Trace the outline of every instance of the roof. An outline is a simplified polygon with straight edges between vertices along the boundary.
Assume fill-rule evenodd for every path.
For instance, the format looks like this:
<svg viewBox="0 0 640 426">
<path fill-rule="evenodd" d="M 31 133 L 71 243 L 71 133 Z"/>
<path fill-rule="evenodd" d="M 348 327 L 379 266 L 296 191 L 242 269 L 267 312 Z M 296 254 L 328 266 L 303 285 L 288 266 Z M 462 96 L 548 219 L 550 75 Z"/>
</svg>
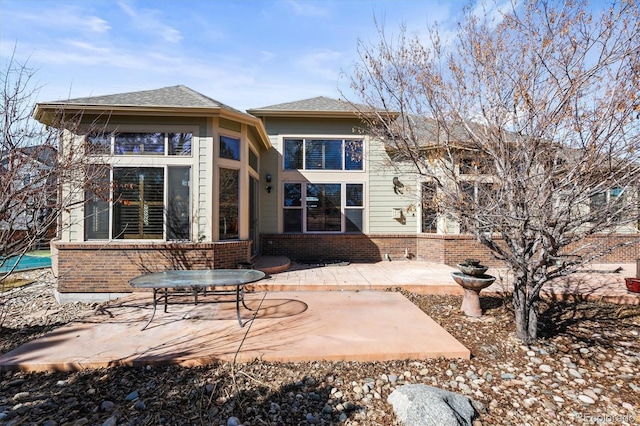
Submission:
<svg viewBox="0 0 640 426">
<path fill-rule="evenodd" d="M 123 93 L 103 96 L 95 96 L 50 102 L 57 104 L 88 105 L 117 106 L 143 106 L 166 107 L 209 108 L 222 108 L 234 111 L 241 112 L 240 111 L 182 85 L 173 86 L 158 89 Z"/>
<path fill-rule="evenodd" d="M 352 118 L 366 112 L 369 108 L 363 105 L 358 105 L 342 100 L 321 96 L 317 97 L 263 107 L 250 109 L 246 112 L 259 117 L 274 116 L 301 117 L 343 117 Z"/>
<path fill-rule="evenodd" d="M 271 145 L 262 122 L 254 116 L 233 108 L 214 99 L 210 98 L 183 85 L 178 85 L 152 90 L 131 92 L 101 96 L 95 96 L 48 102 L 37 104 L 33 116 L 39 121 L 45 124 L 51 124 L 57 122 L 62 115 L 92 113 L 115 115 L 150 115 L 206 117 L 217 116 L 246 123 L 254 127 L 267 147 Z"/>
</svg>

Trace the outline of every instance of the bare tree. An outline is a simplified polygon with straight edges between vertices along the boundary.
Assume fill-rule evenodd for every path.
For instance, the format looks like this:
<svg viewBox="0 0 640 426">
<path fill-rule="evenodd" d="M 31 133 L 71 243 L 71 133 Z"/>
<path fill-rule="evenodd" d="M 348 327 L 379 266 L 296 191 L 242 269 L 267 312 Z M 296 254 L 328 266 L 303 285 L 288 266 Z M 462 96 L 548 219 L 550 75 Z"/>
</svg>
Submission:
<svg viewBox="0 0 640 426">
<path fill-rule="evenodd" d="M 622 0 L 598 11 L 586 1 L 544 1 L 526 0 L 503 8 L 467 7 L 455 37 L 444 37 L 437 26 L 429 28 L 427 38 L 408 34 L 406 28 L 390 39 L 379 25 L 380 40 L 375 44 L 358 43 L 360 58 L 352 77 L 352 87 L 357 90 L 366 131 L 385 142 L 389 156 L 399 164 L 408 164 L 435 190 L 423 201 L 429 209 L 456 219 L 462 231 L 472 233 L 512 270 L 514 278 L 513 299 L 517 337 L 527 344 L 537 339 L 540 291 L 550 280 L 568 274 L 624 245 L 637 243 L 640 170 L 640 31 L 638 2 Z M 601 236 L 627 231 L 633 237 L 614 244 Z"/>
<path fill-rule="evenodd" d="M 0 292 L 6 278 L 12 271 L 12 265 L 26 253 L 40 247 L 48 247 L 48 243 L 63 227 L 71 225 L 60 222 L 62 212 L 85 201 L 85 194 L 108 196 L 108 188 L 93 188 L 104 171 L 90 165 L 84 143 L 72 144 L 62 152 L 59 148 L 59 141 L 66 130 L 81 135 L 98 129 L 87 126 L 80 130 L 80 118 L 77 114 L 71 117 L 61 113 L 53 125 L 45 126 L 36 121 L 32 116 L 39 88 L 35 80 L 35 71 L 17 60 L 13 55 L 0 71 L 2 120 L 0 126 L 0 267 L 5 266 L 0 274 Z M 65 182 L 65 191 L 60 191 L 59 182 Z"/>
</svg>

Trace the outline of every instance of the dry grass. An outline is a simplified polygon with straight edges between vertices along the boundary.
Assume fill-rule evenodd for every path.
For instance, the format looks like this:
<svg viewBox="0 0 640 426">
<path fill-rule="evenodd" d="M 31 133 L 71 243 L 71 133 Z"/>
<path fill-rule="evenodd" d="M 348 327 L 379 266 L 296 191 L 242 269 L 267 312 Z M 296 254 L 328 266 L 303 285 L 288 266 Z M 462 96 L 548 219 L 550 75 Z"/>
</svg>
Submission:
<svg viewBox="0 0 640 426">
<path fill-rule="evenodd" d="M 0 293 L 4 292 L 30 284 L 34 282 L 34 281 L 30 279 L 20 278 L 14 278 L 10 276 L 0 280 Z"/>
</svg>

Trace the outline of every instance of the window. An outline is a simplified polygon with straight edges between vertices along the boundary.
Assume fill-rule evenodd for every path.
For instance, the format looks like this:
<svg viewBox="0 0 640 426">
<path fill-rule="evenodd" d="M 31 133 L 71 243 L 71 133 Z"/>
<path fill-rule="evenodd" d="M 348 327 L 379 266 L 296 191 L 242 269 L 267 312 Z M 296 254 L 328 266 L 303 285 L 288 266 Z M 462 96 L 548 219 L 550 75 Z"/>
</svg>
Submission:
<svg viewBox="0 0 640 426">
<path fill-rule="evenodd" d="M 492 230 L 491 223 L 495 220 L 493 210 L 496 205 L 499 201 L 496 192 L 497 188 L 495 184 L 490 182 L 466 181 L 460 183 L 460 189 L 462 193 L 461 202 L 461 208 L 465 211 L 474 216 L 480 223 L 481 228 L 480 231 L 487 232 Z M 461 223 L 461 233 L 469 233 L 473 232 L 468 223 Z"/>
<path fill-rule="evenodd" d="M 220 157 L 233 160 L 240 160 L 240 140 L 236 138 L 233 138 L 225 136 L 220 136 Z"/>
<path fill-rule="evenodd" d="M 333 139 L 284 139 L 284 169 L 290 170 L 363 170 L 363 140 Z"/>
<path fill-rule="evenodd" d="M 113 146 L 113 154 L 119 155 L 191 155 L 192 139 L 192 133 L 164 133 L 154 132 L 152 133 L 130 133 L 108 134 L 104 133 L 92 134 L 87 135 L 86 140 L 87 151 L 91 154 L 110 154 Z"/>
<path fill-rule="evenodd" d="M 167 137 L 168 141 L 168 155 L 190 155 L 192 146 L 192 133 L 169 133 Z"/>
<path fill-rule="evenodd" d="M 249 165 L 254 171 L 258 172 L 258 157 L 256 153 L 251 149 L 249 149 Z"/>
<path fill-rule="evenodd" d="M 346 184 L 346 197 L 345 211 L 346 225 L 345 232 L 363 232 L 363 212 L 364 208 L 363 189 L 363 184 Z"/>
<path fill-rule="evenodd" d="M 306 184 L 306 228 L 308 232 L 340 232 L 342 227 L 341 220 L 341 184 Z"/>
<path fill-rule="evenodd" d="M 87 135 L 85 140 L 86 144 L 87 152 L 90 154 L 109 154 L 111 151 L 111 147 L 113 135 L 109 134 L 101 133 L 96 134 L 91 134 Z"/>
<path fill-rule="evenodd" d="M 191 235 L 190 218 L 190 167 L 168 167 L 168 185 L 167 222 L 167 240 L 190 240 Z"/>
<path fill-rule="evenodd" d="M 298 183 L 285 183 L 283 188 L 284 196 L 284 209 L 283 213 L 284 223 L 283 229 L 285 233 L 301 233 L 303 228 L 302 223 L 302 184 Z"/>
<path fill-rule="evenodd" d="M 88 175 L 86 179 L 87 185 L 85 191 L 85 204 L 84 208 L 85 230 L 85 240 L 109 239 L 109 192 L 110 170 L 108 166 L 102 165 L 96 165 L 89 167 Z"/>
<path fill-rule="evenodd" d="M 219 240 L 239 239 L 238 228 L 239 206 L 239 171 L 232 169 L 226 169 L 220 168 L 219 198 Z"/>
<path fill-rule="evenodd" d="M 114 216 L 113 239 L 163 239 L 164 208 L 164 168 L 114 168 Z"/>
<path fill-rule="evenodd" d="M 319 184 L 285 183 L 283 187 L 284 200 L 283 211 L 283 231 L 290 233 L 313 232 L 362 232 L 363 226 L 364 195 L 363 184 L 320 183 Z"/>
<path fill-rule="evenodd" d="M 480 154 L 478 153 L 468 152 L 461 155 L 458 162 L 459 170 L 459 174 L 470 174 L 474 175 L 479 174 L 491 174 L 492 172 L 490 166 L 491 165 L 489 157 Z"/>
<path fill-rule="evenodd" d="M 190 203 L 190 167 L 148 167 L 114 168 L 112 177 L 113 201 L 110 208 L 107 191 L 110 175 L 108 166 L 97 166 L 102 174 L 91 172 L 99 177 L 93 179 L 94 184 L 85 190 L 85 240 L 108 239 L 110 234 L 112 239 L 158 239 L 179 240 L 190 239 L 191 234 Z"/>
<path fill-rule="evenodd" d="M 614 188 L 607 191 L 596 194 L 591 197 L 591 204 L 590 208 L 593 213 L 599 216 L 604 216 L 611 217 L 616 222 L 621 222 L 629 218 L 624 209 L 625 202 L 624 191 L 620 188 Z"/>
<path fill-rule="evenodd" d="M 422 182 L 422 227 L 421 232 L 426 233 L 437 233 L 437 222 L 438 216 L 437 212 L 436 185 L 432 182 Z"/>
</svg>

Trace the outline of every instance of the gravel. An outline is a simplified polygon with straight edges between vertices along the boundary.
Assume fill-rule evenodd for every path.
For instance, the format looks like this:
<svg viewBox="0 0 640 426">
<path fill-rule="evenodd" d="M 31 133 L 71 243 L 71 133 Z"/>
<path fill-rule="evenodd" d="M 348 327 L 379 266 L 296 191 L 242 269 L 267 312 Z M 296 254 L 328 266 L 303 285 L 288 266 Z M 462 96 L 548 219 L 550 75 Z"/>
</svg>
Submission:
<svg viewBox="0 0 640 426">
<path fill-rule="evenodd" d="M 472 360 L 454 359 L 410 360 L 379 362 L 315 362 L 277 363 L 257 361 L 245 364 L 222 363 L 194 368 L 171 366 L 121 367 L 73 372 L 29 373 L 0 371 L 0 424 L 87 425 L 391 425 L 398 424 L 387 398 L 399 385 L 421 383 L 459 393 L 471 398 L 479 415 L 473 426 L 500 424 L 555 425 L 578 424 L 611 424 L 632 425 L 640 422 L 640 306 L 616 305 L 581 301 L 556 303 L 546 307 L 539 328 L 542 336 L 536 345 L 522 345 L 514 336 L 513 314 L 508 299 L 481 298 L 485 314 L 482 318 L 468 318 L 459 311 L 461 297 L 445 295 L 422 296 L 402 291 L 404 295 L 471 350 Z M 49 273 L 32 272 L 25 275 L 35 280 L 34 284 L 0 295 L 0 353 L 4 353 L 99 308 L 97 304 L 72 303 L 60 306 L 53 297 L 53 279 Z"/>
</svg>

